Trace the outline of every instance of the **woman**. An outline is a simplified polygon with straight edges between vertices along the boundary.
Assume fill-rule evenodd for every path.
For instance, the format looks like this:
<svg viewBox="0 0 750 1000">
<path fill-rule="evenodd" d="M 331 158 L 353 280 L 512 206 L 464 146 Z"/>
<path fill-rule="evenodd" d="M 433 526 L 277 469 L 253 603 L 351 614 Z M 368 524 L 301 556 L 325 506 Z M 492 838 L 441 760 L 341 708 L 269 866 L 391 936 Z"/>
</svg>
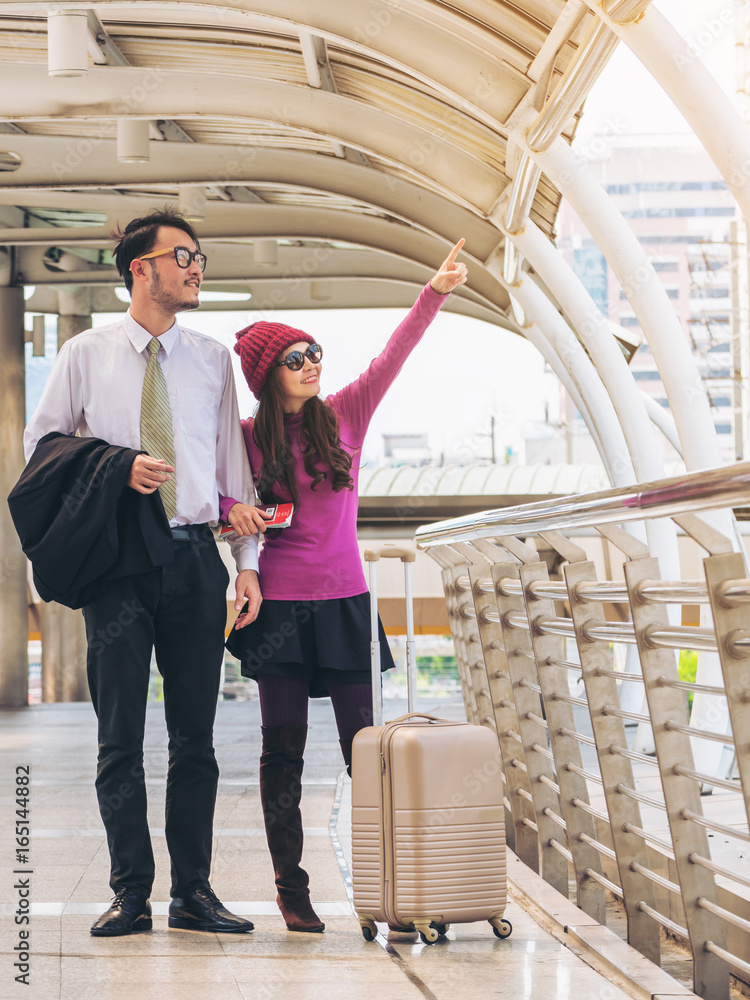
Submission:
<svg viewBox="0 0 750 1000">
<path fill-rule="evenodd" d="M 455 262 L 465 240 L 458 242 L 381 353 L 357 380 L 323 401 L 319 399 L 322 349 L 309 334 L 281 324 L 258 322 L 237 333 L 236 347 L 248 385 L 259 401 L 255 417 L 242 422 L 257 491 L 264 504 L 293 501 L 295 506 L 291 526 L 268 531 L 260 556 L 261 610 L 254 623 L 241 613 L 226 646 L 242 661 L 242 673 L 258 681 L 262 716 L 261 793 L 268 844 L 274 865 L 279 907 L 289 930 L 323 932 L 324 926 L 310 904 L 307 873 L 300 867 L 303 839 L 299 805 L 309 697 L 331 696 L 344 760 L 350 768 L 352 740 L 357 731 L 373 722 L 370 670 L 370 607 L 356 535 L 358 455 L 374 410 L 451 291 L 467 279 L 466 265 Z M 222 497 L 222 517 L 241 536 L 265 529 L 262 510 Z M 394 666 L 381 625 L 383 670 Z"/>
</svg>

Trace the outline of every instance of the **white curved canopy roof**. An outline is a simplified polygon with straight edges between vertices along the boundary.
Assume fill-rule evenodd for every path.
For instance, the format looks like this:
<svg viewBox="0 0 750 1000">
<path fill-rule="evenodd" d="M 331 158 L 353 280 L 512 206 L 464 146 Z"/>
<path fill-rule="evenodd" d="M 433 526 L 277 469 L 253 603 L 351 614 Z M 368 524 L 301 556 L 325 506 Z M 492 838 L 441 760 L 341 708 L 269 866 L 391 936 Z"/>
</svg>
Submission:
<svg viewBox="0 0 750 1000">
<path fill-rule="evenodd" d="M 43 4 L 0 1 L 0 169 L 0 281 L 37 286 L 28 309 L 83 314 L 123 308 L 111 291 L 117 282 L 107 250 L 110 229 L 169 201 L 189 205 L 210 260 L 205 290 L 252 291 L 254 309 L 408 305 L 457 238 L 465 236 L 472 281 L 449 300 L 446 308 L 521 333 L 542 353 L 589 427 L 613 485 L 662 477 L 663 463 L 652 441 L 653 425 L 681 451 L 688 469 L 721 464 L 708 400 L 674 307 L 632 230 L 569 146 L 585 97 L 620 40 L 631 48 L 683 112 L 748 218 L 750 211 L 750 132 L 696 55 L 648 0 L 357 0 L 150 2 L 55 3 L 55 11 L 76 12 L 88 54 L 84 77 L 62 78 L 48 75 L 48 18 Z M 617 343 L 621 331 L 610 324 L 550 242 L 561 196 L 569 201 L 602 251 L 631 304 L 660 373 L 671 413 L 644 401 Z M 150 137 L 145 159 L 129 163 L 117 140 L 138 121 Z"/>
<path fill-rule="evenodd" d="M 34 308 L 54 308 L 55 301 L 42 286 L 99 285 L 97 309 L 118 308 L 104 290 L 114 281 L 104 250 L 109 229 L 168 201 L 179 202 L 181 185 L 198 186 L 206 197 L 205 217 L 196 224 L 211 261 L 205 287 L 251 288 L 261 308 L 408 304 L 458 236 L 465 236 L 473 266 L 471 287 L 452 299 L 454 310 L 514 329 L 508 293 L 496 274 L 504 240 L 493 219 L 509 194 L 520 150 L 508 141 L 509 125 L 521 106 L 542 108 L 598 21 L 578 2 L 535 0 L 518 3 L 477 0 L 449 5 L 428 0 L 373 4 L 369 0 L 237 2 L 55 4 L 55 9 L 88 11 L 89 71 L 79 79 L 51 78 L 47 71 L 47 17 L 38 3 L 0 2 L 0 78 L 6 167 L 0 197 L 3 223 L 0 245 L 16 247 L 16 272 L 39 288 Z M 128 118 L 148 120 L 151 138 L 148 163 L 118 163 L 116 145 L 118 122 Z M 549 236 L 561 196 L 545 177 L 530 192 L 530 217 Z M 74 255 L 50 266 L 49 247 Z M 576 105 L 562 124 L 568 139 L 574 130 Z M 278 251 L 254 250 L 260 240 L 276 240 Z"/>
</svg>

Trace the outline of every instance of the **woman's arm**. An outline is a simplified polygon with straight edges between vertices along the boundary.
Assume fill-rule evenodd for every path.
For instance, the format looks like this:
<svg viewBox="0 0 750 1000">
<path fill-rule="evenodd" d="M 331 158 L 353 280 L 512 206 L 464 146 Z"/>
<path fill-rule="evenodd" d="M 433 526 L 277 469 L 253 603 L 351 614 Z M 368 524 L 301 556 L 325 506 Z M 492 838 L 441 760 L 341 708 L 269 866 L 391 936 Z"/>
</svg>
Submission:
<svg viewBox="0 0 750 1000">
<path fill-rule="evenodd" d="M 326 400 L 341 414 L 350 426 L 364 433 L 373 413 L 400 371 L 409 355 L 419 341 L 452 290 L 467 281 L 467 269 L 465 264 L 455 262 L 464 242 L 462 238 L 454 247 L 435 275 L 423 290 L 407 316 L 394 331 L 384 349 L 370 364 L 367 369 L 359 378 Z"/>
<path fill-rule="evenodd" d="M 245 504 L 229 494 L 229 489 L 226 495 L 220 492 L 219 497 L 219 517 L 220 521 L 231 526 L 238 536 L 254 535 L 265 530 L 265 514 L 257 507 L 252 504 Z M 252 483 L 252 467 L 250 443 L 252 437 L 253 417 L 241 422 L 243 442 L 248 462 L 249 477 Z M 253 488 L 251 495 L 256 501 L 260 503 Z"/>
</svg>

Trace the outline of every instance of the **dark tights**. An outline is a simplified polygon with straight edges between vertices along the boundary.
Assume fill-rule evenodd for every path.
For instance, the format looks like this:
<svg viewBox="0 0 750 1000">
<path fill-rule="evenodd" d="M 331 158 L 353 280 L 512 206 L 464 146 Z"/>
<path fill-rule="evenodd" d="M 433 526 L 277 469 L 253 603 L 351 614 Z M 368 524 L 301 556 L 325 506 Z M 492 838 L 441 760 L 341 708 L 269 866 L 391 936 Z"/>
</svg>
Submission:
<svg viewBox="0 0 750 1000">
<path fill-rule="evenodd" d="M 275 675 L 263 675 L 258 678 L 262 723 L 264 727 L 287 725 L 306 725 L 308 720 L 309 682 Z M 345 683 L 327 680 L 327 687 L 333 706 L 340 739 L 351 739 L 361 729 L 372 724 L 372 689 L 370 683 Z"/>
</svg>

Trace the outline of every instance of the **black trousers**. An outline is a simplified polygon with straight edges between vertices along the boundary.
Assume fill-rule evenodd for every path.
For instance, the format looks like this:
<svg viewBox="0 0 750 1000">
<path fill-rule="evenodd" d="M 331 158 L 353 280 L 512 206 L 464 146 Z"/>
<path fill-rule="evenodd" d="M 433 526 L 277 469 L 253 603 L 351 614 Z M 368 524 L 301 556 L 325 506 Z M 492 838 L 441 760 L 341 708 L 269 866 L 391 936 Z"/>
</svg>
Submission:
<svg viewBox="0 0 750 1000">
<path fill-rule="evenodd" d="M 208 883 L 211 859 L 212 825 L 218 777 L 213 745 L 213 730 L 223 652 L 228 576 L 208 527 L 203 526 L 190 541 L 175 541 L 175 561 L 161 568 L 109 582 L 105 596 L 83 609 L 88 641 L 87 669 L 92 701 L 98 720 L 98 760 L 96 788 L 111 859 L 110 885 L 114 891 L 126 887 L 150 895 L 154 874 L 154 860 L 149 833 L 143 759 L 143 743 L 152 649 L 162 676 L 169 756 L 166 795 L 165 833 L 171 861 L 172 896 L 179 896 Z"/>
</svg>

